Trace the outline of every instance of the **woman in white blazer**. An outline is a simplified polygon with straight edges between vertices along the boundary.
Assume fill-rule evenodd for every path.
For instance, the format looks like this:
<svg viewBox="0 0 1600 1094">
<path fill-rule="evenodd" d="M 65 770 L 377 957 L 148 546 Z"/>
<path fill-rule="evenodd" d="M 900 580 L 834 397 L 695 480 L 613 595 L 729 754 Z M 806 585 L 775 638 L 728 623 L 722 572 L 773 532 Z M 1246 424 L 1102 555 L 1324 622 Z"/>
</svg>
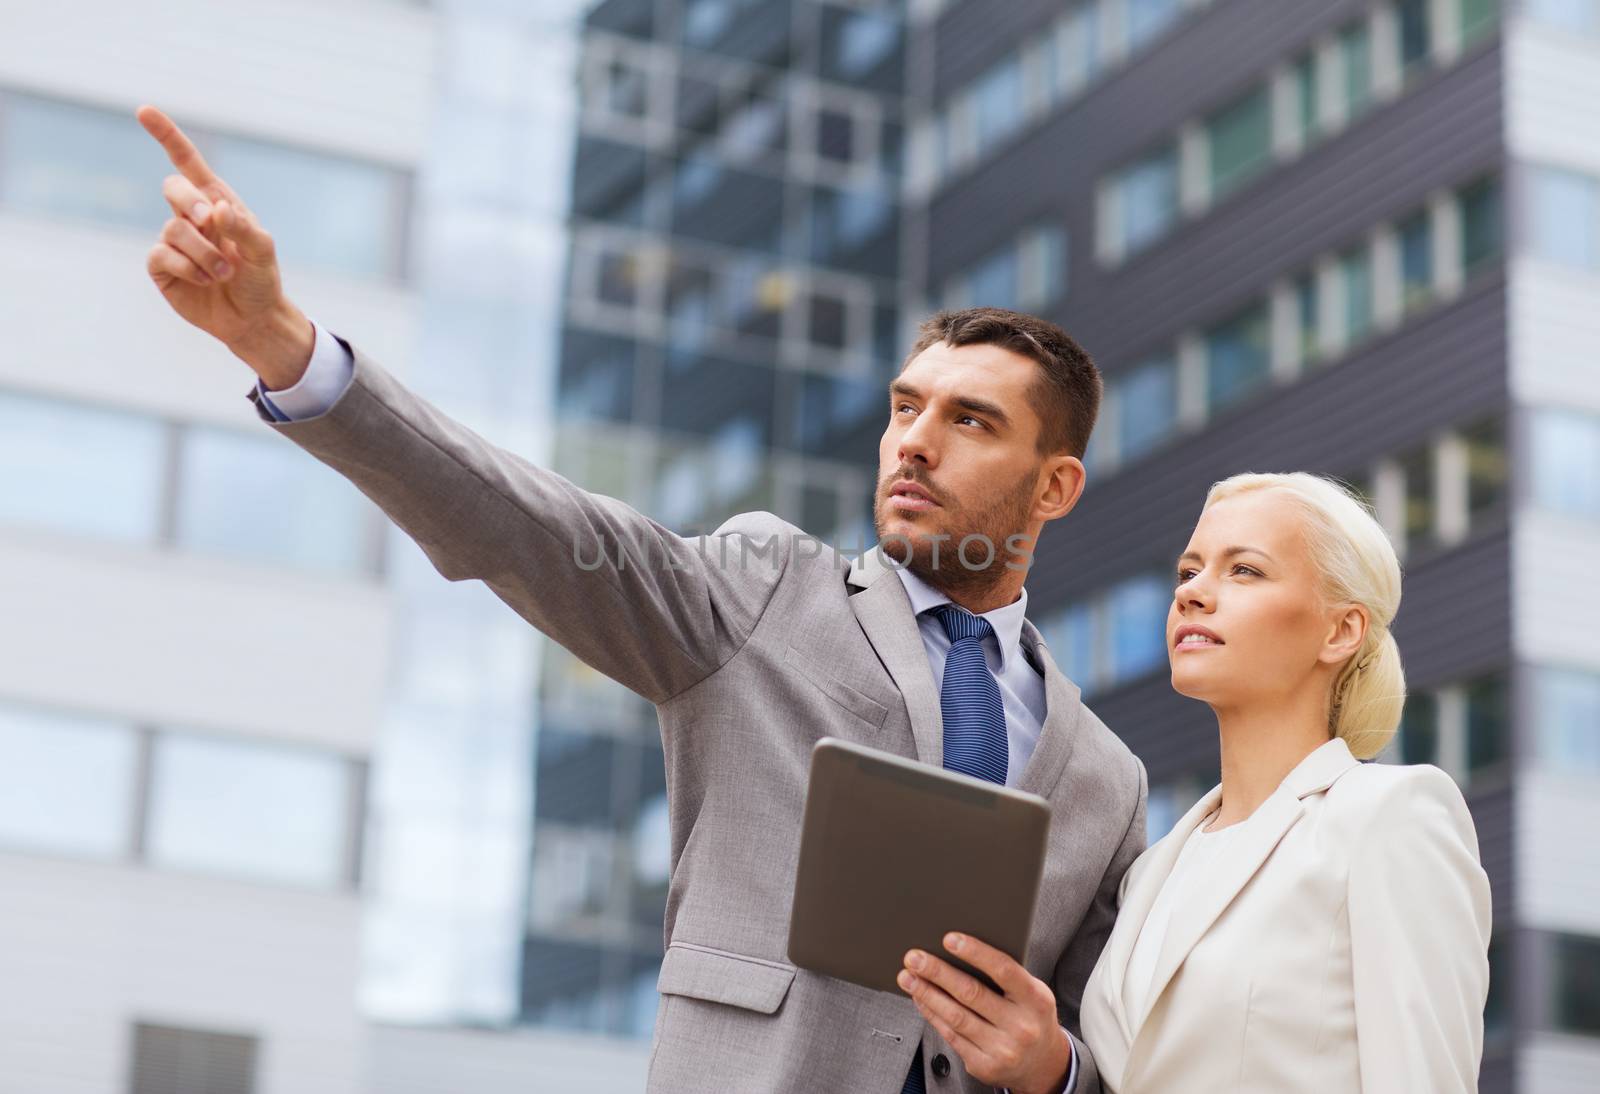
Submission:
<svg viewBox="0 0 1600 1094">
<path fill-rule="evenodd" d="M 1132 865 L 1121 882 L 1119 917 L 1085 989 L 1080 1021 L 1108 1091 L 1120 1094 L 1227 1091 L 1428 1094 L 1475 1091 L 1487 990 L 1490 895 L 1471 818 L 1455 783 L 1436 767 L 1360 763 L 1384 749 L 1398 725 L 1405 689 L 1398 651 L 1388 630 L 1400 600 L 1400 571 L 1392 546 L 1368 511 L 1338 484 L 1308 474 L 1238 476 L 1213 486 L 1177 572 L 1166 634 L 1174 689 L 1211 705 L 1219 726 L 1222 781 Z"/>
</svg>

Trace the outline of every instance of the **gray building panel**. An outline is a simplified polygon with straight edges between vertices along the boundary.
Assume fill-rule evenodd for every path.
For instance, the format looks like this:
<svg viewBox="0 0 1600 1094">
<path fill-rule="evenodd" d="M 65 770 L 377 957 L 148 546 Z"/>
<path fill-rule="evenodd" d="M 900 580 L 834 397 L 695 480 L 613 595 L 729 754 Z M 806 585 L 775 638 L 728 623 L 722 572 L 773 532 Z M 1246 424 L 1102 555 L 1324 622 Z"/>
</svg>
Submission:
<svg viewBox="0 0 1600 1094">
<path fill-rule="evenodd" d="M 1181 439 L 1101 483 L 1090 482 L 1077 508 L 1042 536 L 1029 586 L 1036 612 L 1095 591 L 1143 567 L 1164 564 L 1180 553 L 1211 484 L 1228 474 L 1248 470 L 1308 470 L 1350 474 L 1421 439 L 1430 432 L 1503 409 L 1506 403 L 1506 325 L 1504 279 L 1493 269 L 1454 302 L 1377 339 L 1342 362 L 1314 371 L 1297 383 L 1269 389 L 1218 418 L 1208 430 Z"/>
<path fill-rule="evenodd" d="M 1190 97 L 1178 101 L 1148 92 L 1125 103 L 1109 86 L 1027 133 L 972 174 L 941 192 L 930 208 L 929 283 L 935 287 L 1023 225 L 1046 214 L 1064 223 L 1073 242 L 1069 294 L 1055 318 L 1063 322 L 1104 368 L 1115 369 L 1162 348 L 1186 326 L 1215 321 L 1264 292 L 1274 277 L 1296 271 L 1322 253 L 1352 244 L 1378 223 L 1414 210 L 1435 190 L 1500 170 L 1504 162 L 1500 49 L 1496 40 L 1454 67 L 1425 76 L 1402 98 L 1379 107 L 1290 163 L 1274 166 L 1118 269 L 1099 268 L 1094 252 L 1096 183 L 1157 136 L 1168 137 L 1208 99 Z M 1266 54 L 1244 54 L 1234 60 L 1249 67 L 1252 81 L 1266 77 Z M 1181 38 L 1195 65 L 1209 71 L 1210 59 Z M 1144 143 L 1130 142 L 1130 134 L 1146 134 Z M 1131 73 L 1145 74 L 1143 61 Z"/>
</svg>

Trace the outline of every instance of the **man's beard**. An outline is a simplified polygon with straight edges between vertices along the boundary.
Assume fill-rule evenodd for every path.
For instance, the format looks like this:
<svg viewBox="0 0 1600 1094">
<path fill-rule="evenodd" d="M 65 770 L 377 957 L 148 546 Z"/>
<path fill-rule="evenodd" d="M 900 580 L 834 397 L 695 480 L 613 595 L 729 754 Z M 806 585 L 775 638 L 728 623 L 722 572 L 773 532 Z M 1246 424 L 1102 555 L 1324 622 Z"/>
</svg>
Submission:
<svg viewBox="0 0 1600 1094">
<path fill-rule="evenodd" d="M 982 594 L 1003 579 L 1007 562 L 1026 566 L 1031 544 L 1025 545 L 1016 561 L 1007 546 L 1010 537 L 1026 535 L 1028 517 L 1033 505 L 1033 473 L 1025 473 L 1009 490 L 990 492 L 991 501 L 973 511 L 963 507 L 924 511 L 950 513 L 962 527 L 926 532 L 892 533 L 885 539 L 885 521 L 889 496 L 881 496 L 875 514 L 875 526 L 884 554 L 933 586 L 951 595 L 960 592 Z M 907 477 L 898 471 L 887 482 L 888 486 Z M 963 553 L 960 546 L 967 536 L 983 537 L 971 541 Z M 935 542 L 925 539 L 934 533 L 948 537 Z"/>
</svg>

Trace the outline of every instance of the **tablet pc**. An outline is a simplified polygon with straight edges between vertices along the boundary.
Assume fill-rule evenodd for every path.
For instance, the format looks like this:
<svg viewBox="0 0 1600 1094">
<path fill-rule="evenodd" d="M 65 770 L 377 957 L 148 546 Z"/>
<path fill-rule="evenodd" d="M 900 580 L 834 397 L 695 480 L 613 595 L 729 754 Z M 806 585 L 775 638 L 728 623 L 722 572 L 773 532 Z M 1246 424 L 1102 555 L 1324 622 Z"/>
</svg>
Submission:
<svg viewBox="0 0 1600 1094">
<path fill-rule="evenodd" d="M 895 982 L 906 952 L 914 947 L 939 956 L 994 987 L 988 978 L 946 952 L 941 939 L 952 930 L 968 934 L 1023 960 L 1041 879 L 1050 814 L 1048 803 L 1040 797 L 833 738 L 823 738 L 813 749 L 788 942 L 788 956 L 797 966 L 879 990 L 904 994 Z"/>
</svg>

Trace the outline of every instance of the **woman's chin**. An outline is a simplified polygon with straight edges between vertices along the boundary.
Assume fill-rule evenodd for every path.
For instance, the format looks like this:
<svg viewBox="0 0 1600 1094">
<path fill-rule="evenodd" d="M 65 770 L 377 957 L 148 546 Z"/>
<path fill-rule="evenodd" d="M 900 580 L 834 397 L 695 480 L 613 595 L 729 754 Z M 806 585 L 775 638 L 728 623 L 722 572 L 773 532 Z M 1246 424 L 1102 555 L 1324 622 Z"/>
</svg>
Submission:
<svg viewBox="0 0 1600 1094">
<path fill-rule="evenodd" d="M 1171 670 L 1170 681 L 1173 690 L 1179 694 L 1192 699 L 1209 702 L 1218 690 L 1218 683 L 1213 673 L 1198 670 L 1194 667 L 1174 665 Z"/>
</svg>

